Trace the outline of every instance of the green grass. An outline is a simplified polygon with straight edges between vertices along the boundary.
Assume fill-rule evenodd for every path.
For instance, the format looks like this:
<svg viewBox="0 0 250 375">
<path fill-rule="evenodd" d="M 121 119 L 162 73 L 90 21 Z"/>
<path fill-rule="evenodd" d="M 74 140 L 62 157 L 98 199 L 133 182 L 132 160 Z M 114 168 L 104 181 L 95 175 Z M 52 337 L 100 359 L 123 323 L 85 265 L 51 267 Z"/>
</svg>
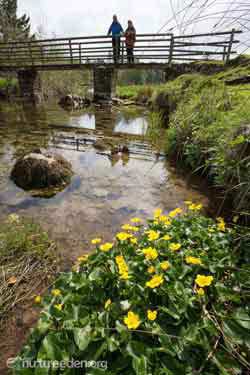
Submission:
<svg viewBox="0 0 250 375">
<path fill-rule="evenodd" d="M 10 215 L 5 221 L 1 222 L 0 233 L 0 262 L 1 266 L 0 283 L 0 328 L 4 321 L 15 306 L 22 301 L 22 306 L 34 296 L 42 285 L 46 284 L 46 280 L 55 272 L 56 266 L 56 259 L 55 246 L 53 242 L 49 240 L 48 235 L 36 224 L 30 220 L 21 218 L 16 215 Z"/>
<path fill-rule="evenodd" d="M 155 113 L 150 129 L 154 143 L 157 137 L 157 128 L 166 129 L 164 133 L 165 140 L 164 147 L 167 154 L 176 159 L 193 171 L 201 173 L 207 177 L 208 181 L 222 192 L 226 202 L 230 204 L 235 213 L 244 213 L 246 219 L 250 214 L 250 111 L 250 85 L 227 86 L 225 83 L 228 79 L 241 77 L 250 74 L 250 59 L 245 56 L 241 56 L 231 61 L 230 65 L 225 66 L 224 70 L 211 76 L 206 76 L 195 73 L 183 75 L 163 85 L 152 87 L 153 91 L 149 101 L 152 105 L 152 109 Z M 130 92 L 135 98 L 145 89 L 138 87 L 131 87 Z"/>
</svg>

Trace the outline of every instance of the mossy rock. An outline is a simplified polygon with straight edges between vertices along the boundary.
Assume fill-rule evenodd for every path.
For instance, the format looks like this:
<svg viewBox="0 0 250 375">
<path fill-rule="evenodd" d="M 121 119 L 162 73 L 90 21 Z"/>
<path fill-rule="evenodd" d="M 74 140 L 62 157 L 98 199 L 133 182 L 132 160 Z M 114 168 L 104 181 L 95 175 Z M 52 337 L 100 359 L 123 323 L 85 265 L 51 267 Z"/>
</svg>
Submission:
<svg viewBox="0 0 250 375">
<path fill-rule="evenodd" d="M 73 173 L 71 164 L 61 156 L 56 154 L 44 153 L 46 154 L 35 151 L 19 159 L 16 163 L 11 173 L 11 178 L 15 183 L 19 187 L 23 188 L 25 190 L 44 189 L 56 187 L 63 187 L 69 184 L 71 180 Z"/>
</svg>

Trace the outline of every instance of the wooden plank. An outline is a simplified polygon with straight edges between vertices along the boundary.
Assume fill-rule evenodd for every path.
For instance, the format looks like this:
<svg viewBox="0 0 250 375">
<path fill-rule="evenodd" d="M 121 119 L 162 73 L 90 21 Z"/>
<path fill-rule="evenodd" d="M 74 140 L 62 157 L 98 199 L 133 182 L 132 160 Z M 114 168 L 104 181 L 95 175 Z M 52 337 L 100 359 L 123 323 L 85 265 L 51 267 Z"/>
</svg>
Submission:
<svg viewBox="0 0 250 375">
<path fill-rule="evenodd" d="M 228 63 L 230 60 L 230 56 L 232 52 L 231 53 L 233 41 L 234 39 L 235 29 L 232 29 L 231 33 L 230 40 L 228 48 L 225 62 Z"/>
</svg>

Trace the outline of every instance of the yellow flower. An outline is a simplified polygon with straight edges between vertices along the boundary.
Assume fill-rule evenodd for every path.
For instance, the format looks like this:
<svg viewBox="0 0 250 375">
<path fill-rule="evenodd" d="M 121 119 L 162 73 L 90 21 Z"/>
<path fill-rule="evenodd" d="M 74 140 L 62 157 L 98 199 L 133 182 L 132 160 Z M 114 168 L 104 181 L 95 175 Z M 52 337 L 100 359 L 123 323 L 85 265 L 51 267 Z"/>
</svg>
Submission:
<svg viewBox="0 0 250 375">
<path fill-rule="evenodd" d="M 161 285 L 164 281 L 163 276 L 161 275 L 155 275 L 155 277 L 154 275 L 150 281 L 146 282 L 146 286 L 152 289 L 153 289 Z"/>
<path fill-rule="evenodd" d="M 116 237 L 117 237 L 119 241 L 125 241 L 129 239 L 130 237 L 131 239 L 131 234 L 130 234 L 123 232 L 121 232 L 117 234 Z"/>
<path fill-rule="evenodd" d="M 225 222 L 223 218 L 219 217 L 218 219 L 217 217 L 217 223 L 218 221 L 217 227 L 219 230 L 225 232 L 226 227 Z"/>
<path fill-rule="evenodd" d="M 94 238 L 96 239 L 92 239 L 91 243 L 94 245 L 101 243 L 101 238 Z"/>
<path fill-rule="evenodd" d="M 116 256 L 115 260 L 118 267 L 120 278 L 124 280 L 128 280 L 129 278 L 129 272 L 128 267 L 123 256 L 119 255 L 121 256 Z"/>
<path fill-rule="evenodd" d="M 153 230 L 150 230 L 145 232 L 148 236 L 148 240 L 151 241 L 153 241 L 159 239 L 160 235 L 159 233 Z"/>
<path fill-rule="evenodd" d="M 54 308 L 60 311 L 62 310 L 63 304 L 57 304 L 53 306 L 56 307 Z"/>
<path fill-rule="evenodd" d="M 202 263 L 200 259 L 195 257 L 189 256 L 188 255 L 185 259 L 187 264 L 201 265 Z"/>
<path fill-rule="evenodd" d="M 123 230 L 137 232 L 139 231 L 139 228 L 135 226 L 133 226 L 129 224 L 124 224 L 122 227 Z"/>
<path fill-rule="evenodd" d="M 147 312 L 147 316 L 150 321 L 155 321 L 157 317 L 157 312 L 156 310 L 152 311 L 153 310 L 148 310 Z"/>
<path fill-rule="evenodd" d="M 169 249 L 172 251 L 177 251 L 181 248 L 181 244 L 177 243 L 172 243 L 169 245 Z"/>
<path fill-rule="evenodd" d="M 162 213 L 162 209 L 159 209 L 159 208 L 155 210 L 154 213 L 154 219 L 158 219 L 161 215 Z"/>
<path fill-rule="evenodd" d="M 56 297 L 61 295 L 61 291 L 58 289 L 53 289 L 51 292 L 52 295 Z"/>
<path fill-rule="evenodd" d="M 155 273 L 156 270 L 154 266 L 150 266 L 147 271 L 148 271 L 149 274 Z"/>
<path fill-rule="evenodd" d="M 141 223 L 143 221 L 139 218 L 135 217 L 136 218 L 132 218 L 130 221 L 135 224 Z"/>
<path fill-rule="evenodd" d="M 169 213 L 169 217 L 173 218 L 177 216 L 177 215 L 182 213 L 184 211 L 180 208 L 175 208 L 177 209 L 173 210 Z"/>
<path fill-rule="evenodd" d="M 189 206 L 193 204 L 193 202 L 191 201 L 184 201 L 185 204 Z"/>
<path fill-rule="evenodd" d="M 142 252 L 145 256 L 147 260 L 154 260 L 158 257 L 158 253 L 156 249 L 151 247 L 150 247 L 143 249 Z"/>
<path fill-rule="evenodd" d="M 203 287 L 211 285 L 211 284 L 213 280 L 213 276 L 209 276 L 201 275 L 198 274 L 195 280 L 195 282 L 199 287 Z"/>
<path fill-rule="evenodd" d="M 100 250 L 104 252 L 107 252 L 112 249 L 113 245 L 112 243 L 106 243 L 100 246 Z"/>
<path fill-rule="evenodd" d="M 200 296 L 204 296 L 205 293 L 203 288 L 198 288 L 197 290 L 197 294 Z"/>
<path fill-rule="evenodd" d="M 133 237 L 132 238 L 131 236 L 130 241 L 132 244 L 137 244 L 138 242 L 137 238 Z"/>
<path fill-rule="evenodd" d="M 111 299 L 108 299 L 105 303 L 105 309 L 109 309 L 108 308 L 111 304 L 111 302 L 112 304 Z"/>
<path fill-rule="evenodd" d="M 78 257 L 78 262 L 83 263 L 81 262 L 86 262 L 88 258 L 88 255 L 84 255 L 80 257 Z"/>
<path fill-rule="evenodd" d="M 128 316 L 124 318 L 124 322 L 128 328 L 129 329 L 137 329 L 139 326 L 141 322 L 140 321 L 139 316 L 131 311 L 129 311 L 127 315 Z"/>
<path fill-rule="evenodd" d="M 160 264 L 160 265 L 163 271 L 164 270 L 165 271 L 169 269 L 170 265 L 168 261 L 165 261 Z"/>
<path fill-rule="evenodd" d="M 20 217 L 16 214 L 10 214 L 8 217 L 8 222 L 11 224 L 18 224 L 20 221 Z"/>
<path fill-rule="evenodd" d="M 42 300 L 41 296 L 36 296 L 34 300 L 36 304 L 40 304 Z"/>
<path fill-rule="evenodd" d="M 160 239 L 167 241 L 171 240 L 171 237 L 169 235 L 165 235 Z"/>
</svg>

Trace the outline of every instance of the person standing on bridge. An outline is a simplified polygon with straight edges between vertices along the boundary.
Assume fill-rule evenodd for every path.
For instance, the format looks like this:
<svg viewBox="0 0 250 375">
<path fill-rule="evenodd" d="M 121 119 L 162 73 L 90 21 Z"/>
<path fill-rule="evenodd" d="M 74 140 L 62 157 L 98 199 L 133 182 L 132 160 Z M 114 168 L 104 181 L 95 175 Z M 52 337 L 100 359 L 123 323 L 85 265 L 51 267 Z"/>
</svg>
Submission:
<svg viewBox="0 0 250 375">
<path fill-rule="evenodd" d="M 118 20 L 118 19 L 116 15 L 113 16 L 113 21 L 108 31 L 108 35 L 112 34 L 112 38 L 113 54 L 114 62 L 115 64 L 119 62 L 120 54 L 120 50 L 121 40 L 120 38 L 122 33 L 124 32 L 122 27 Z"/>
<path fill-rule="evenodd" d="M 125 32 L 125 40 L 127 53 L 127 57 L 128 63 L 134 63 L 134 47 L 136 40 L 136 30 L 133 25 L 133 23 L 130 19 L 128 22 L 128 26 Z"/>
</svg>

